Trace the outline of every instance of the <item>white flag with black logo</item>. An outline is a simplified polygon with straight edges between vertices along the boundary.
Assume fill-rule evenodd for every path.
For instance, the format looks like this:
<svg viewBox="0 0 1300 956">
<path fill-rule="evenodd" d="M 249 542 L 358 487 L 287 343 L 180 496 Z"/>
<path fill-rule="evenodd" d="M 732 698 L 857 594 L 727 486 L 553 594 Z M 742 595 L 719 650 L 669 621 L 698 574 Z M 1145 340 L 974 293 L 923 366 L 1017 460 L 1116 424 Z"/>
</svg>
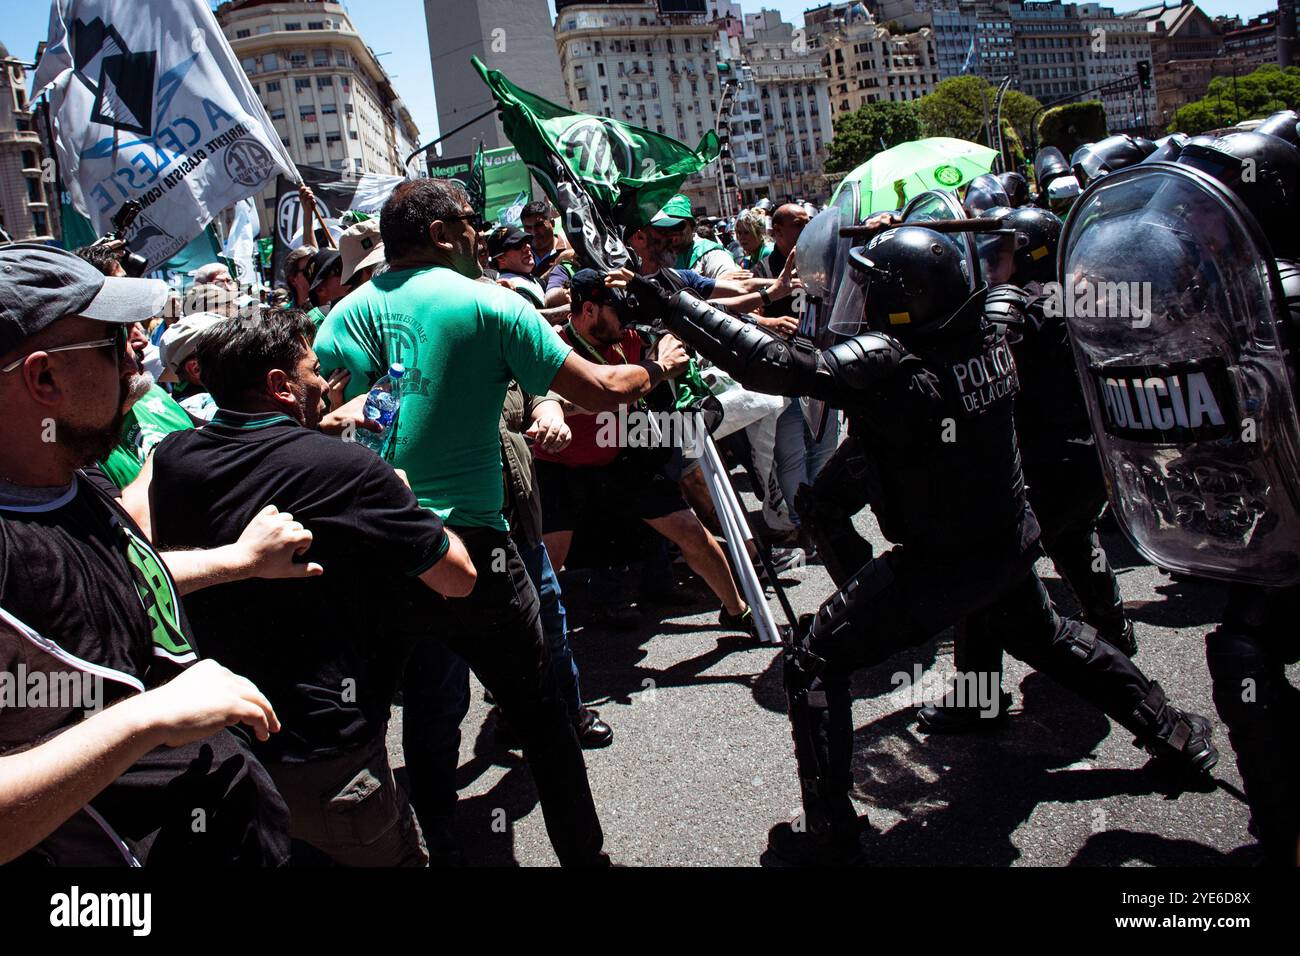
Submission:
<svg viewBox="0 0 1300 956">
<path fill-rule="evenodd" d="M 125 237 L 131 250 L 145 257 L 151 270 L 196 237 L 219 211 L 259 192 L 281 172 L 297 180 L 293 164 L 205 0 L 53 0 L 47 46 L 35 75 L 36 96 L 48 89 L 62 179 L 76 208 L 88 217 L 98 232 L 107 232 L 114 215 L 127 201 L 137 200 L 144 208 Z"/>
</svg>

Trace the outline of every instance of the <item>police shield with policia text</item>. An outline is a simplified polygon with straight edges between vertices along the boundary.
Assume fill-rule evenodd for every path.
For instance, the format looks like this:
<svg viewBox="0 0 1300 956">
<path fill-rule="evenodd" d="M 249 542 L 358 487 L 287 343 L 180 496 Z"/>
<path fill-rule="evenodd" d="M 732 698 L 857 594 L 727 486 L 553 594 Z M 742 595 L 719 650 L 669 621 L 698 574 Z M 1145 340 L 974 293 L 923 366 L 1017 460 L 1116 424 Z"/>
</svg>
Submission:
<svg viewBox="0 0 1300 956">
<path fill-rule="evenodd" d="M 1274 116 L 1264 127 L 1282 134 L 1254 132 L 1195 138 L 1182 146 L 1175 162 L 1154 161 L 1104 176 L 1082 195 L 1063 235 L 1060 266 L 1065 306 L 1091 299 L 1092 308 L 1067 308 L 1065 315 L 1108 483 L 1113 512 L 1139 552 L 1165 570 L 1232 582 L 1223 623 L 1207 636 L 1206 650 L 1216 706 L 1229 731 L 1257 834 L 1271 862 L 1295 866 L 1300 828 L 1300 766 L 1296 733 L 1300 694 L 1287 682 L 1284 667 L 1300 657 L 1294 626 L 1300 606 L 1300 439 L 1295 388 L 1296 319 L 1300 311 L 1300 233 L 1300 156 L 1294 114 Z M 1106 307 L 1115 292 L 1133 284 L 1149 285 L 1149 309 L 1142 315 Z"/>
</svg>

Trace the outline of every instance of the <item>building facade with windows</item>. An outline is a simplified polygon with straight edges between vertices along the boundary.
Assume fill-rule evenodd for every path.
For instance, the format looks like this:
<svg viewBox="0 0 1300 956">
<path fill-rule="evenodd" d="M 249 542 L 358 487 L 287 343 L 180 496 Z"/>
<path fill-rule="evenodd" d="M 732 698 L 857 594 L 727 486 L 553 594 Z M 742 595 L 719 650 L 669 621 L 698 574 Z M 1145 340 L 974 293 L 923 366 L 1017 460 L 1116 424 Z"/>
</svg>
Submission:
<svg viewBox="0 0 1300 956">
<path fill-rule="evenodd" d="M 721 83 L 717 68 L 716 27 L 705 13 L 661 13 L 654 2 L 628 3 L 571 2 L 558 5 L 554 36 L 566 98 L 572 109 L 610 118 L 660 132 L 693 147 L 716 125 Z M 697 215 L 716 214 L 719 208 L 716 170 L 711 167 L 687 179 L 682 190 L 690 198 Z M 519 75 L 520 84 L 531 89 L 529 77 Z"/>
<path fill-rule="evenodd" d="M 44 175 L 44 152 L 41 137 L 35 126 L 27 91 L 26 67 L 0 42 L 0 241 L 50 240 L 54 238 L 51 204 L 57 195 L 52 182 L 46 183 Z"/>
<path fill-rule="evenodd" d="M 419 146 L 419 132 L 378 59 L 358 34 L 343 5 L 332 0 L 298 0 L 289 3 L 270 0 L 229 0 L 216 8 L 216 17 L 291 157 L 298 163 L 358 174 L 404 175 L 404 159 Z M 263 195 L 260 212 L 264 233 L 268 230 L 275 199 L 274 182 Z"/>
</svg>

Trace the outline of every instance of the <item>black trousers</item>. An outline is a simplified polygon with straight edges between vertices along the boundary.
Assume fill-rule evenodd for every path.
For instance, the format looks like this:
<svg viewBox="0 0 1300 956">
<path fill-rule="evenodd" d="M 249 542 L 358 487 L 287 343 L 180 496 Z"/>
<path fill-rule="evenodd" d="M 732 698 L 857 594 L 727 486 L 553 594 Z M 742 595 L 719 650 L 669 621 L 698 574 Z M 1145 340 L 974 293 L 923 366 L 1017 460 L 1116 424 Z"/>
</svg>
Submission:
<svg viewBox="0 0 1300 956">
<path fill-rule="evenodd" d="M 812 486 L 801 486 L 795 504 L 804 528 L 810 533 L 821 561 L 837 587 L 843 587 L 857 570 L 869 562 L 874 554 L 872 544 L 855 531 L 852 518 L 867 506 L 870 492 L 869 471 L 862 442 L 855 436 L 849 434 L 837 448 L 816 477 Z"/>
<path fill-rule="evenodd" d="M 1232 586 L 1222 624 L 1207 636 L 1206 647 L 1216 709 L 1227 727 L 1257 833 L 1270 864 L 1297 866 L 1297 842 L 1300 837 L 1300 691 L 1288 682 L 1284 667 L 1300 658 L 1300 643 L 1295 630 L 1300 610 L 1300 587 L 1273 590 L 1245 585 Z"/>
<path fill-rule="evenodd" d="M 1106 639 L 1118 638 L 1125 628 L 1126 614 L 1115 575 L 1100 540 L 1096 525 L 1107 501 L 1101 466 L 1094 446 L 1088 443 L 1053 442 L 1053 455 L 1026 456 L 1024 461 L 1027 495 L 1041 528 L 1040 544 L 1078 599 L 1083 620 L 1092 625 Z M 959 624 L 954 642 L 954 666 L 959 673 L 1000 673 L 1003 647 L 994 634 L 991 640 L 964 624 Z"/>
<path fill-rule="evenodd" d="M 1153 686 L 1131 660 L 1098 636 L 1092 627 L 1058 615 L 1032 567 L 1033 553 L 1009 561 L 985 554 L 957 563 L 909 554 L 898 546 L 865 566 L 821 607 L 803 644 L 811 657 L 787 660 L 786 681 L 791 703 L 791 720 L 804 798 L 812 826 L 849 827 L 857 817 L 850 800 L 852 743 L 850 677 L 856 669 L 877 664 L 902 648 L 921 644 L 939 631 L 965 618 L 974 636 L 1005 648 L 1018 658 L 1076 692 L 1140 736 L 1150 737 L 1151 728 L 1137 715 Z"/>
<path fill-rule="evenodd" d="M 562 865 L 598 865 L 604 862 L 603 835 L 591 795 L 581 749 L 555 680 L 541 624 L 539 598 L 516 548 L 506 533 L 486 528 L 463 527 L 452 529 L 461 537 L 479 575 L 470 595 L 436 602 L 432 631 L 435 641 L 418 644 L 409 660 L 404 685 L 404 748 L 413 806 L 422 821 L 445 815 L 446 779 L 439 750 L 444 744 L 445 703 L 438 696 L 445 688 L 445 646 L 463 659 L 491 693 L 505 717 L 521 737 L 524 754 L 536 784 L 550 840 Z"/>
</svg>

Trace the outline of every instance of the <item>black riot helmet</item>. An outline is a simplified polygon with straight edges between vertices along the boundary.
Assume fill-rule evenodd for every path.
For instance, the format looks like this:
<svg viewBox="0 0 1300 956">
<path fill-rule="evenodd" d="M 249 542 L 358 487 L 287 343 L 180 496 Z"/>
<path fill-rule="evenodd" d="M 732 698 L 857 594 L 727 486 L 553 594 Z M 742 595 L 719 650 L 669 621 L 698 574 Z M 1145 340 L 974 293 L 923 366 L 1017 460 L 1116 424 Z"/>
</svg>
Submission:
<svg viewBox="0 0 1300 956">
<path fill-rule="evenodd" d="M 1274 256 L 1289 259 L 1300 258 L 1300 231 L 1295 227 L 1300 220 L 1300 149 L 1275 136 L 1257 132 L 1239 132 L 1226 135 L 1207 143 L 1194 140 L 1185 145 L 1177 162 L 1204 172 L 1222 183 L 1239 198 L 1252 214 L 1267 238 Z"/>
<path fill-rule="evenodd" d="M 1012 281 L 1023 286 L 1030 282 L 1044 283 L 1055 279 L 1057 252 L 1063 226 L 1062 220 L 1050 211 L 1028 206 L 1011 210 L 1004 218 L 1003 226 L 1015 231 L 1017 235 L 1015 254 L 1015 273 Z"/>
<path fill-rule="evenodd" d="M 1029 200 L 1028 180 L 1019 172 L 1010 171 L 997 174 L 1009 201 L 1008 205 L 1014 208 L 1026 205 Z"/>
<path fill-rule="evenodd" d="M 1095 180 L 1109 173 L 1139 163 L 1155 150 L 1155 144 L 1144 138 L 1140 140 L 1126 134 L 1116 134 L 1095 143 L 1082 145 L 1071 158 L 1071 166 L 1082 188 L 1086 188 Z"/>
<path fill-rule="evenodd" d="M 1300 120 L 1300 115 L 1293 110 L 1280 110 L 1267 117 L 1254 131 L 1274 136 L 1284 140 L 1294 146 L 1300 147 L 1300 131 L 1296 128 Z"/>
<path fill-rule="evenodd" d="M 1186 133 L 1175 133 L 1162 138 L 1155 143 L 1156 149 L 1143 160 L 1144 163 L 1163 162 L 1171 162 L 1176 161 L 1183 148 L 1190 139 Z"/>
<path fill-rule="evenodd" d="M 866 245 L 852 249 L 849 258 L 851 279 L 861 286 L 864 300 L 863 323 L 866 329 L 887 334 L 907 341 L 940 333 L 950 328 L 959 315 L 980 315 L 970 307 L 977 299 L 980 309 L 988 287 L 982 283 L 972 295 L 968 264 L 962 249 L 948 236 L 922 226 L 904 225 L 889 229 L 872 238 Z"/>
<path fill-rule="evenodd" d="M 1071 174 L 1070 166 L 1061 152 L 1057 147 L 1050 146 L 1039 149 L 1035 158 L 1034 169 L 1038 192 L 1042 195 L 1046 194 L 1048 187 L 1053 179 Z"/>
<path fill-rule="evenodd" d="M 968 214 L 972 216 L 980 216 L 988 208 L 1009 206 L 1010 202 L 1001 182 L 996 174 L 986 173 L 972 179 L 967 188 L 963 205 Z"/>
</svg>

